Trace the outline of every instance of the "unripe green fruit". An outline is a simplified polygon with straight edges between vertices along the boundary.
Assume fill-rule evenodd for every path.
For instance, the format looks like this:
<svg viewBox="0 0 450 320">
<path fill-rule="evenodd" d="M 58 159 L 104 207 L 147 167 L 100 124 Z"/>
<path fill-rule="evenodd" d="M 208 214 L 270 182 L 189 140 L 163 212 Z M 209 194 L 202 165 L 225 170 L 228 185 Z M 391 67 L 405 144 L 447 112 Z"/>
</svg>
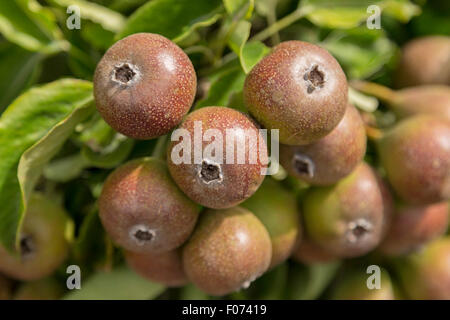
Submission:
<svg viewBox="0 0 450 320">
<path fill-rule="evenodd" d="M 347 94 L 348 89 L 345 74 L 336 60 L 325 50 L 313 44 L 300 41 L 286 41 L 275 47 L 272 52 L 258 63 L 247 76 L 244 86 L 244 101 L 251 114 L 267 129 L 280 129 L 280 143 L 291 145 L 300 145 L 309 144 L 327 135 L 336 127 L 344 115 L 347 104 Z"/>
<path fill-rule="evenodd" d="M 175 287 L 182 286 L 188 283 L 188 280 L 183 270 L 181 258 L 181 249 L 176 249 L 171 251 L 160 253 L 138 253 L 129 251 L 125 251 L 125 255 L 127 263 L 133 270 L 148 280 L 160 283 L 170 287 Z"/>
<path fill-rule="evenodd" d="M 267 159 L 267 148 L 264 138 L 253 121 L 246 115 L 230 108 L 222 107 L 204 107 L 189 114 L 180 126 L 178 130 L 185 132 L 191 141 L 185 148 L 181 149 L 184 145 L 184 136 L 182 141 L 172 141 L 168 149 L 167 157 L 169 170 L 174 180 L 183 192 L 194 201 L 206 207 L 219 209 L 232 207 L 242 202 L 251 196 L 258 188 L 264 179 L 266 166 L 264 163 Z M 211 132 L 221 135 L 222 141 L 217 137 L 212 138 L 213 142 L 202 139 L 196 144 L 196 124 L 204 133 Z M 238 153 L 244 154 L 244 159 L 239 163 Z M 183 154 L 180 164 L 173 160 Z M 233 153 L 228 154 L 228 146 L 235 146 L 230 149 Z M 194 158 L 200 150 L 198 161 Z M 214 146 L 214 153 L 210 146 Z M 240 128 L 244 134 L 239 133 Z M 253 134 L 254 140 L 249 136 Z M 216 150 L 216 147 L 222 151 Z"/>
<path fill-rule="evenodd" d="M 269 233 L 272 244 L 272 256 L 270 269 L 286 260 L 291 254 L 297 239 L 297 237 L 301 237 L 301 228 L 299 216 L 299 212 L 295 195 L 281 186 L 281 184 L 272 179 L 267 178 L 253 196 L 241 204 L 241 206 L 248 209 L 257 216 L 259 220 L 263 223 Z"/>
<path fill-rule="evenodd" d="M 369 278 L 372 274 L 366 272 L 365 268 L 352 268 L 349 270 L 347 269 L 344 273 L 339 276 L 331 291 L 330 299 L 337 300 L 395 300 L 395 290 L 393 284 L 389 275 L 385 269 L 381 269 L 380 276 L 380 287 L 378 288 L 369 289 L 367 284 Z M 376 283 L 369 280 L 370 285 L 375 285 Z"/>
<path fill-rule="evenodd" d="M 196 91 L 196 75 L 192 64 L 187 55 L 174 43 L 161 35 L 148 33 L 137 33 L 129 36 L 115 43 L 105 54 L 97 66 L 94 77 L 94 93 L 97 109 L 107 123 L 117 131 L 129 137 L 137 139 L 149 139 L 166 134 L 180 122 L 193 103 Z"/>
<path fill-rule="evenodd" d="M 429 244 L 425 249 L 415 254 L 410 255 L 403 261 L 404 265 L 398 265 L 398 269 L 405 292 L 411 299 L 417 299 L 450 300 L 450 237 L 448 237 L 438 239 Z"/>
<path fill-rule="evenodd" d="M 28 202 L 25 216 L 20 236 L 20 254 L 16 252 L 11 253 L 0 246 L 0 272 L 12 278 L 22 280 L 37 280 L 52 274 L 62 263 L 67 257 L 69 246 L 68 240 L 66 238 L 66 231 L 70 221 L 66 212 L 59 206 L 39 194 L 33 194 Z"/>
<path fill-rule="evenodd" d="M 450 85 L 450 37 L 446 36 L 430 36 L 416 39 L 407 43 L 403 48 L 402 56 L 398 68 L 396 76 L 396 82 L 399 87 L 414 86 L 429 84 L 439 84 Z"/>
<path fill-rule="evenodd" d="M 14 300 L 57 300 L 63 295 L 64 291 L 59 282 L 52 278 L 47 278 L 39 280 L 25 283 L 21 284 L 14 294 Z"/>
<path fill-rule="evenodd" d="M 384 135 L 378 144 L 378 148 L 381 162 L 386 171 L 388 179 L 396 193 L 406 201 L 412 204 L 429 204 L 450 199 L 450 122 L 428 115 L 420 115 L 403 120 Z"/>
<path fill-rule="evenodd" d="M 99 199 L 99 215 L 104 227 L 115 243 L 130 251 L 141 252 L 160 252 L 169 251 L 178 247 L 184 243 L 190 235 L 197 220 L 200 207 L 194 203 L 183 194 L 171 179 L 164 162 L 154 158 L 144 158 L 130 161 L 118 168 L 107 178 Z"/>
<path fill-rule="evenodd" d="M 372 250 L 378 245 L 383 231 L 385 210 L 382 193 L 380 189 L 376 175 L 368 165 L 362 163 L 348 176 L 332 187 L 313 188 L 305 194 L 303 205 L 303 214 L 306 231 L 313 241 L 328 251 L 340 257 L 351 257 L 360 256 Z"/>
<path fill-rule="evenodd" d="M 353 82 L 351 86 L 367 94 L 372 95 L 383 101 L 398 117 L 403 118 L 420 114 L 431 114 L 446 118 L 450 120 L 450 87 L 442 85 L 425 85 L 407 88 L 395 91 L 375 83 L 363 82 Z"/>
<path fill-rule="evenodd" d="M 380 246 L 380 251 L 387 255 L 401 255 L 409 253 L 420 248 L 428 242 L 444 234 L 447 229 L 449 221 L 449 206 L 447 202 L 423 206 L 414 206 L 404 205 L 398 209 L 394 216 L 389 230 L 387 235 Z"/>
<path fill-rule="evenodd" d="M 263 274 L 269 267 L 272 254 L 272 247 L 269 234 L 263 225 L 253 213 L 241 207 L 234 207 L 229 209 L 217 210 L 209 210 L 202 214 L 196 229 L 191 238 L 183 248 L 183 263 L 185 272 L 193 283 L 206 293 L 217 296 L 225 295 L 249 286 L 251 282 Z"/>
<path fill-rule="evenodd" d="M 366 151 L 366 137 L 364 125 L 359 113 L 354 106 L 348 105 L 345 115 L 339 124 L 333 131 L 323 138 L 311 144 L 303 146 L 290 146 L 284 145 L 280 146 L 280 161 L 283 167 L 292 175 L 300 179 L 313 185 L 330 185 L 335 183 L 352 172 L 355 167 L 362 161 Z"/>
</svg>

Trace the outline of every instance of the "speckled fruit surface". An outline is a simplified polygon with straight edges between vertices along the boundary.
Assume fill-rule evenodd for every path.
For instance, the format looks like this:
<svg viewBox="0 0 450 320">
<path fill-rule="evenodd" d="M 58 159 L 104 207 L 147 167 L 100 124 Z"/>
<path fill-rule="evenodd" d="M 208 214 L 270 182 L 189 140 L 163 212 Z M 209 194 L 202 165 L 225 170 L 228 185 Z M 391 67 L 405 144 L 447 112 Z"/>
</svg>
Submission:
<svg viewBox="0 0 450 320">
<path fill-rule="evenodd" d="M 107 178 L 99 199 L 99 214 L 104 227 L 114 242 L 126 249 L 138 252 L 162 252 L 172 250 L 185 242 L 191 233 L 197 220 L 200 207 L 185 196 L 178 188 L 172 180 L 163 161 L 152 158 L 144 158 L 130 161 L 118 168 Z"/>
<path fill-rule="evenodd" d="M 402 49 L 402 54 L 396 75 L 396 82 L 399 87 L 416 86 L 427 84 L 439 84 L 450 85 L 450 37 L 446 36 L 430 36 L 414 39 L 406 44 Z"/>
<path fill-rule="evenodd" d="M 430 204 L 450 199 L 450 122 L 438 117 L 427 115 L 419 115 L 403 120 L 385 134 L 378 144 L 378 148 L 381 162 L 386 171 L 388 179 L 396 193 L 406 201 L 412 204 Z"/>
<path fill-rule="evenodd" d="M 204 206 L 217 209 L 235 206 L 251 196 L 257 189 L 264 179 L 267 159 L 267 148 L 264 138 L 253 121 L 247 115 L 232 109 L 224 107 L 204 107 L 189 114 L 179 127 L 181 133 L 187 137 L 172 137 L 172 141 L 169 146 L 167 154 L 168 167 L 172 177 L 183 192 L 196 202 Z M 195 132 L 196 125 L 201 132 L 197 139 Z M 239 161 L 238 153 L 245 156 Z M 189 139 L 189 144 L 182 143 Z M 216 137 L 222 136 L 222 141 Z M 211 137 L 207 137 L 209 132 Z M 227 145 L 232 147 L 227 149 Z"/>
<path fill-rule="evenodd" d="M 11 254 L 0 246 L 0 271 L 12 278 L 22 280 L 36 280 L 48 276 L 56 270 L 66 258 L 69 250 L 69 244 L 65 236 L 67 226 L 69 219 L 66 212 L 60 207 L 40 194 L 34 194 L 30 200 L 27 209 L 20 238 L 20 245 L 21 251 L 20 255 L 17 253 Z"/>
<path fill-rule="evenodd" d="M 138 33 L 129 36 L 115 43 L 105 54 L 97 66 L 94 77 L 94 94 L 97 109 L 107 123 L 117 131 L 129 137 L 137 139 L 149 139 L 166 134 L 180 122 L 193 103 L 196 91 L 196 75 L 192 64 L 187 55 L 175 44 L 163 36 L 149 33 Z"/>
<path fill-rule="evenodd" d="M 359 113 L 354 106 L 348 105 L 345 115 L 337 127 L 329 134 L 323 138 L 311 144 L 303 146 L 294 146 L 280 145 L 280 161 L 283 167 L 292 175 L 304 181 L 314 185 L 330 185 L 335 183 L 349 174 L 362 160 L 366 151 L 366 137 L 364 125 Z"/>
<path fill-rule="evenodd" d="M 262 223 L 249 210 L 239 207 L 220 210 L 209 210 L 203 213 L 200 219 L 195 231 L 183 250 L 183 265 L 189 279 L 203 291 L 209 294 L 219 296 L 231 293 L 249 285 L 254 280 L 264 273 L 268 269 L 272 254 L 270 237 Z"/>
<path fill-rule="evenodd" d="M 244 101 L 251 114 L 267 129 L 280 129 L 280 140 L 283 144 L 296 145 L 309 144 L 323 137 L 336 127 L 344 115 L 347 103 L 348 88 L 345 74 L 336 60 L 325 50 L 313 44 L 300 41 L 286 41 L 275 47 L 272 52 L 258 63 L 247 76 L 244 86 Z"/>
<path fill-rule="evenodd" d="M 177 249 L 166 252 L 160 253 L 139 253 L 128 251 L 125 252 L 125 257 L 128 265 L 137 273 L 151 281 L 158 282 L 170 287 L 175 287 L 182 286 L 188 283 L 188 280 L 183 269 L 181 257 L 181 249 Z"/>
<path fill-rule="evenodd" d="M 362 255 L 374 249 L 379 243 L 383 232 L 385 211 L 383 197 L 375 174 L 372 168 L 362 162 L 351 174 L 331 187 L 316 187 L 306 193 L 303 203 L 303 215 L 306 231 L 313 241 L 325 249 L 339 257 L 353 257 Z"/>
</svg>

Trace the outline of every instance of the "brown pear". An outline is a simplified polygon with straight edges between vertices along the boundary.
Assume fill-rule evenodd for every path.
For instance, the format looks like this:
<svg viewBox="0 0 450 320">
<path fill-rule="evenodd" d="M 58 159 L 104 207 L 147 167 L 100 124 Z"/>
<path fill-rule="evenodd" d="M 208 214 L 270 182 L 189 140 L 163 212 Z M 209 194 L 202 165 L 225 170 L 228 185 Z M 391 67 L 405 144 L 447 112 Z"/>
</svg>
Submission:
<svg viewBox="0 0 450 320">
<path fill-rule="evenodd" d="M 190 280 L 203 291 L 211 295 L 220 296 L 228 294 L 247 287 L 267 270 L 270 264 L 272 255 L 272 246 L 269 234 L 264 226 L 256 216 L 246 209 L 238 207 L 219 210 L 206 210 L 201 217 L 194 233 L 183 249 L 183 263 L 185 272 Z"/>
<path fill-rule="evenodd" d="M 380 246 L 380 251 L 387 255 L 392 255 L 394 256 L 406 254 L 419 249 L 431 241 L 445 233 L 447 229 L 449 221 L 449 206 L 447 202 L 444 202 L 435 204 L 422 206 L 401 205 L 395 213 L 391 222 L 391 226 L 386 236 Z"/>
<path fill-rule="evenodd" d="M 339 257 L 354 257 L 363 255 L 374 249 L 379 243 L 383 233 L 385 217 L 385 204 L 376 174 L 368 164 L 362 163 L 348 176 L 331 187 L 319 187 L 313 188 L 306 192 L 303 203 L 303 215 L 306 232 L 312 240 L 327 251 Z"/>
<path fill-rule="evenodd" d="M 300 145 L 309 144 L 327 135 L 338 125 L 344 115 L 347 103 L 348 88 L 345 74 L 339 64 L 329 52 L 318 46 L 310 43 L 299 41 L 286 41 L 276 46 L 271 53 L 262 59 L 251 71 L 246 78 L 243 91 L 245 105 L 252 115 L 267 129 L 278 129 L 281 143 L 291 145 Z"/>
<path fill-rule="evenodd" d="M 415 39 L 406 44 L 402 49 L 402 53 L 396 74 L 396 82 L 397 86 L 402 87 L 430 84 L 437 84 L 450 85 L 450 37 L 446 36 L 429 36 Z"/>
<path fill-rule="evenodd" d="M 143 158 L 129 161 L 112 172 L 105 182 L 99 200 L 99 215 L 104 228 L 115 243 L 128 250 L 138 252 L 158 253 L 172 250 L 182 245 L 188 238 L 193 230 L 197 220 L 200 207 L 183 194 L 172 180 L 167 169 L 165 162 L 154 158 Z"/>
<path fill-rule="evenodd" d="M 381 162 L 386 172 L 388 179 L 396 193 L 407 202 L 414 204 L 429 204 L 450 199 L 450 122 L 431 115 L 419 115 L 404 120 L 388 131 L 384 135 L 378 142 L 378 148 Z"/>
<path fill-rule="evenodd" d="M 280 145 L 280 161 L 283 167 L 292 175 L 304 181 L 313 185 L 332 185 L 352 172 L 355 167 L 362 161 L 366 151 L 366 136 L 364 124 L 358 112 L 354 106 L 348 105 L 345 115 L 338 125 L 333 131 L 323 138 L 311 144 L 302 146 L 294 146 Z"/>
</svg>

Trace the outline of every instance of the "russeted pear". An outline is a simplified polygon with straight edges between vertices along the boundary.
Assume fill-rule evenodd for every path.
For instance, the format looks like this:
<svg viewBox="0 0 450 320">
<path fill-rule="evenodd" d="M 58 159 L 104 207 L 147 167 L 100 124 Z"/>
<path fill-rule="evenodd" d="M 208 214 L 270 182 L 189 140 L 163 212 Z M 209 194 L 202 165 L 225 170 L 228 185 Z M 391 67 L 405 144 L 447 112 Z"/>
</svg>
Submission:
<svg viewBox="0 0 450 320">
<path fill-rule="evenodd" d="M 129 251 L 125 251 L 125 257 L 128 265 L 136 272 L 148 280 L 160 283 L 170 287 L 176 287 L 186 285 L 188 280 L 183 270 L 181 255 L 181 248 L 170 251 L 161 253 L 140 253 Z"/>
<path fill-rule="evenodd" d="M 0 246 L 0 272 L 12 278 L 22 280 L 37 280 L 50 275 L 61 265 L 66 258 L 69 251 L 69 242 L 67 236 L 71 223 L 70 219 L 64 209 L 41 194 L 35 193 L 31 197 L 28 203 L 20 236 L 20 252 L 10 252 Z"/>
<path fill-rule="evenodd" d="M 330 53 L 316 45 L 300 41 L 286 41 L 278 45 L 251 70 L 245 81 L 243 93 L 245 105 L 252 115 L 267 129 L 279 129 L 280 143 L 291 145 L 300 145 L 309 144 L 327 135 L 338 125 L 344 115 L 347 104 L 348 88 L 346 77 L 340 65 Z"/>
<path fill-rule="evenodd" d="M 248 210 L 241 207 L 235 207 L 221 210 L 208 210 L 201 215 L 199 222 L 192 236 L 183 248 L 183 265 L 188 278 L 201 290 L 211 295 L 220 296 L 228 294 L 247 287 L 267 270 L 270 264 L 272 255 L 272 246 L 269 234 L 264 226 L 256 216 Z"/>
<path fill-rule="evenodd" d="M 447 229 L 449 221 L 449 206 L 447 202 L 442 202 L 434 204 L 419 206 L 415 206 L 403 204 L 398 207 L 391 222 L 391 226 L 388 231 L 379 248 L 382 253 L 391 256 L 404 255 L 418 250 L 431 241 L 445 233 Z"/>
<path fill-rule="evenodd" d="M 338 257 L 354 257 L 363 255 L 374 249 L 380 242 L 384 229 L 386 210 L 382 192 L 376 175 L 372 168 L 365 163 L 361 163 L 351 174 L 334 185 L 329 187 L 315 187 L 306 192 L 303 202 L 303 214 L 305 231 L 315 243 Z"/>
<path fill-rule="evenodd" d="M 138 252 L 158 253 L 172 250 L 180 246 L 187 240 L 194 228 L 201 207 L 193 202 L 181 192 L 171 178 L 164 161 L 154 158 L 140 158 L 128 162 L 115 169 L 108 177 L 103 187 L 99 200 L 99 216 L 105 229 L 114 242 L 127 250 Z"/>
<path fill-rule="evenodd" d="M 415 39 L 407 43 L 402 49 L 402 55 L 395 76 L 396 83 L 398 87 L 415 86 L 429 84 L 437 84 L 450 85 L 450 36 L 429 36 Z"/>
<path fill-rule="evenodd" d="M 248 115 L 227 107 L 203 107 L 191 113 L 186 117 L 177 130 L 177 135 L 170 144 L 167 153 L 167 160 L 170 173 L 175 182 L 186 195 L 194 201 L 208 208 L 221 209 L 236 206 L 251 196 L 258 188 L 264 180 L 267 161 L 267 146 L 264 138 L 257 125 Z"/>
<path fill-rule="evenodd" d="M 395 192 L 404 200 L 412 204 L 429 204 L 450 199 L 450 121 L 429 115 L 419 115 L 401 121 L 383 135 L 377 144 L 381 163 L 385 169 L 387 177 Z"/>
<path fill-rule="evenodd" d="M 352 172 L 355 167 L 362 161 L 366 151 L 366 135 L 363 121 L 355 107 L 349 104 L 343 118 L 334 130 L 326 136 L 311 144 L 302 146 L 296 146 L 280 145 L 280 162 L 285 169 L 292 175 L 312 185 L 332 185 Z"/>
</svg>

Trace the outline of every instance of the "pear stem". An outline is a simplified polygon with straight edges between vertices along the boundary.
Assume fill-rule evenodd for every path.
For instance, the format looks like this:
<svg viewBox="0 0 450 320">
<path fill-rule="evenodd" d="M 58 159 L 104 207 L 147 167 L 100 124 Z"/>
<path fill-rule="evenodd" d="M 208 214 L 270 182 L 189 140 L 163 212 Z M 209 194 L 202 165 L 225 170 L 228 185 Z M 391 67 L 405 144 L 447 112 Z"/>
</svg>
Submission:
<svg viewBox="0 0 450 320">
<path fill-rule="evenodd" d="M 277 33 L 281 30 L 289 26 L 298 20 L 302 18 L 307 14 L 307 10 L 303 8 L 299 8 L 294 11 L 281 19 L 272 24 L 267 28 L 255 35 L 252 39 L 258 41 L 263 41 Z"/>
<path fill-rule="evenodd" d="M 369 139 L 373 141 L 378 141 L 384 136 L 383 131 L 378 128 L 373 127 L 366 124 L 365 127 L 366 134 Z"/>
<path fill-rule="evenodd" d="M 166 148 L 166 144 L 168 136 L 169 135 L 166 135 L 159 137 L 154 148 L 152 153 L 152 157 L 159 159 L 164 159 L 165 152 Z"/>
<path fill-rule="evenodd" d="M 365 94 L 373 96 L 379 99 L 388 104 L 394 103 L 396 92 L 385 86 L 371 82 L 361 81 L 352 81 L 350 84 L 351 87 Z"/>
</svg>

